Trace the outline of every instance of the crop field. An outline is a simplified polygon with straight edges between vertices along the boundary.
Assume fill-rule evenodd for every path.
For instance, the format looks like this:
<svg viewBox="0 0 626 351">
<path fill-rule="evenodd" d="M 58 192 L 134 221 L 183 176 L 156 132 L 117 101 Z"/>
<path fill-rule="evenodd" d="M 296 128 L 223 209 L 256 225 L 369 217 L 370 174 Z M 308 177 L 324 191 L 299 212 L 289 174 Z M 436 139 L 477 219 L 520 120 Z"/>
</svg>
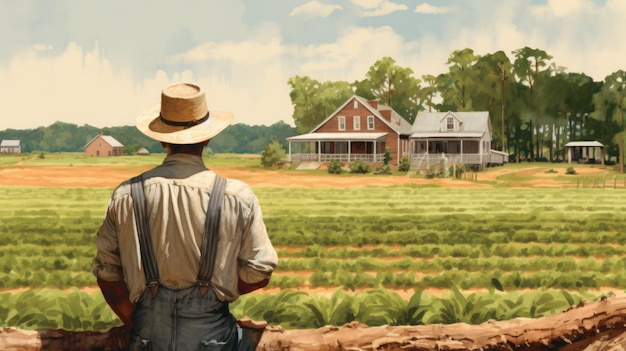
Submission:
<svg viewBox="0 0 626 351">
<path fill-rule="evenodd" d="M 595 299 L 625 290 L 626 280 L 626 190 L 610 188 L 524 188 L 504 187 L 482 188 L 448 188 L 419 183 L 387 186 L 337 187 L 253 187 L 261 203 L 269 234 L 279 254 L 279 265 L 269 287 L 264 291 L 244 296 L 230 307 L 235 315 L 245 315 L 289 328 L 309 328 L 331 324 L 338 325 L 356 320 L 369 325 L 469 322 L 474 323 L 518 317 L 535 317 L 562 311 L 584 299 Z M 0 325 L 32 329 L 59 328 L 75 330 L 104 329 L 120 324 L 105 304 L 90 270 L 96 231 L 103 217 L 112 187 L 40 187 L 8 186 L 0 188 L 0 299 Z"/>
</svg>

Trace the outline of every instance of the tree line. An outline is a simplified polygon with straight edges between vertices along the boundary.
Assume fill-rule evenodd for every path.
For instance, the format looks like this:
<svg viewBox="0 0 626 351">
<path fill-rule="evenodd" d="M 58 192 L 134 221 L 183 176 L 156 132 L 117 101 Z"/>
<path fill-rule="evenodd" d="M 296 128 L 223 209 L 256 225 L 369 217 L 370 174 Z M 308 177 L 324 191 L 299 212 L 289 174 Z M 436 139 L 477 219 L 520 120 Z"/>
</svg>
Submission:
<svg viewBox="0 0 626 351">
<path fill-rule="evenodd" d="M 321 82 L 308 76 L 294 76 L 288 80 L 291 101 L 294 107 L 293 117 L 298 132 L 306 134 L 355 94 L 390 106 L 412 124 L 420 110 L 446 111 L 489 111 L 494 138 L 492 147 L 509 153 L 514 161 L 541 161 L 560 162 L 566 158 L 564 145 L 569 141 L 596 140 L 604 144 L 608 155 L 619 159 L 620 169 L 623 173 L 623 115 L 626 108 L 626 72 L 618 70 L 599 82 L 584 73 L 568 72 L 566 68 L 557 65 L 552 56 L 543 50 L 525 47 L 511 52 L 511 57 L 502 51 L 480 55 L 468 48 L 452 52 L 447 61 L 448 71 L 436 75 L 426 74 L 416 78 L 411 68 L 399 66 L 392 57 L 384 57 L 376 61 L 365 74 L 365 78 L 354 82 L 338 81 Z"/>
<path fill-rule="evenodd" d="M 0 132 L 0 140 L 21 140 L 22 152 L 82 152 L 87 144 L 95 137 L 101 133 L 113 137 L 125 146 L 124 151 L 128 155 L 133 154 L 142 147 L 151 152 L 165 152 L 160 143 L 143 135 L 135 126 L 124 126 L 99 128 L 88 125 L 81 126 L 62 122 L 55 122 L 49 126 L 23 130 L 7 129 Z M 281 121 L 270 126 L 258 125 L 252 126 L 244 124 L 233 124 L 211 140 L 209 146 L 213 152 L 218 153 L 260 154 L 265 146 L 276 140 L 284 147 L 286 147 L 286 138 L 297 134 L 297 129 Z"/>
</svg>

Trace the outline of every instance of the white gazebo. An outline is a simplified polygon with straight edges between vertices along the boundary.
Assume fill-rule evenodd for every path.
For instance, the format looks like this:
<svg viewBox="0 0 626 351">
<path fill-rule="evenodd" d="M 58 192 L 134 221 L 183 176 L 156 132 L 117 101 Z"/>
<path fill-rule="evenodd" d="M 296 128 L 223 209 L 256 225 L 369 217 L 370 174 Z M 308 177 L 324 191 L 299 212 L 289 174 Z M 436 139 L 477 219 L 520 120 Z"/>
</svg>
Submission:
<svg viewBox="0 0 626 351">
<path fill-rule="evenodd" d="M 580 163 L 599 163 L 604 165 L 605 153 L 605 146 L 601 143 L 597 141 L 573 141 L 565 144 L 567 151 L 567 157 L 568 163 L 572 163 L 572 159 Z M 598 149 L 600 154 L 600 162 L 598 162 L 597 153 Z"/>
</svg>

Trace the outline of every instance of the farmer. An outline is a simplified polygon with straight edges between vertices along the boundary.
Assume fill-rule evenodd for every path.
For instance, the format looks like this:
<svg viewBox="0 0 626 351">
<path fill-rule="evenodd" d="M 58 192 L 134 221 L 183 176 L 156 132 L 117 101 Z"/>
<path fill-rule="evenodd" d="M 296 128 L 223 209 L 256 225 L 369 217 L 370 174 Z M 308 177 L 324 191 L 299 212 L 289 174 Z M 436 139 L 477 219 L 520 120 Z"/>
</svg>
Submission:
<svg viewBox="0 0 626 351">
<path fill-rule="evenodd" d="M 162 91 L 160 103 L 139 116 L 135 125 L 142 133 L 160 142 L 168 154 L 161 165 L 119 185 L 112 194 L 103 224 L 99 228 L 96 241 L 97 253 L 93 261 L 93 272 L 108 304 L 131 331 L 129 350 L 199 350 L 201 346 L 214 350 L 234 350 L 237 345 L 237 331 L 235 321 L 227 306 L 241 295 L 266 286 L 277 263 L 277 255 L 268 237 L 258 200 L 248 185 L 238 180 L 226 180 L 205 167 L 201 156 L 210 139 L 226 128 L 233 118 L 232 113 L 208 110 L 204 91 L 197 85 L 182 83 L 169 86 Z"/>
</svg>

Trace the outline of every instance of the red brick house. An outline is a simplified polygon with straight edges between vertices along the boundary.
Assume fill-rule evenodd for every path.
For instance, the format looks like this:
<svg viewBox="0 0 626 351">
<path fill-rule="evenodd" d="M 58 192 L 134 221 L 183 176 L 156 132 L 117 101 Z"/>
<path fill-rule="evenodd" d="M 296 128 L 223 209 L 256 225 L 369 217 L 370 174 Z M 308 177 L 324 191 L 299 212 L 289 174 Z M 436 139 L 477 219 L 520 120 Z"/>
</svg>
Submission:
<svg viewBox="0 0 626 351">
<path fill-rule="evenodd" d="M 391 164 L 397 165 L 403 156 L 410 156 L 410 148 L 409 137 L 413 126 L 390 107 L 355 95 L 347 101 L 309 133 L 288 138 L 289 146 L 289 161 L 294 162 L 329 162 L 334 159 L 343 162 L 352 162 L 358 160 L 373 163 L 382 163 L 384 159 L 385 148 L 389 148 L 392 159 Z"/>
<path fill-rule="evenodd" d="M 96 157 L 121 156 L 123 155 L 124 147 L 121 143 L 111 136 L 106 136 L 100 133 L 85 145 L 85 155 L 91 157 L 95 156 Z"/>
</svg>

